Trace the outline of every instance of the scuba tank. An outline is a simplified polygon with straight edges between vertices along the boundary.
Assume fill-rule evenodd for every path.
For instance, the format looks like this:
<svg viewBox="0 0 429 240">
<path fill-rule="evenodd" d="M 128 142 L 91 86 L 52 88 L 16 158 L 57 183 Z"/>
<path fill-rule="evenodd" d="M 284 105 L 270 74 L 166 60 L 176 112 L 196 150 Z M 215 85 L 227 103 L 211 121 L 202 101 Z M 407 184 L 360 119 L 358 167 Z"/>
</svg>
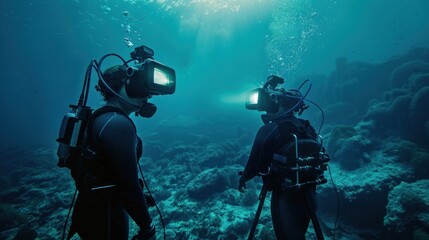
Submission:
<svg viewBox="0 0 429 240">
<path fill-rule="evenodd" d="M 81 157 L 82 151 L 84 146 L 85 140 L 86 131 L 92 114 L 92 109 L 86 106 L 70 105 L 71 111 L 64 115 L 61 125 L 57 142 L 59 143 L 57 151 L 58 160 L 57 167 L 66 167 L 71 168 L 73 159 Z"/>
<path fill-rule="evenodd" d="M 73 160 L 81 157 L 86 143 L 86 134 L 93 110 L 86 105 L 88 98 L 91 74 L 93 68 L 98 69 L 98 65 L 95 60 L 91 60 L 87 68 L 82 91 L 77 105 L 70 104 L 71 111 L 64 115 L 59 132 L 59 137 L 55 140 L 59 143 L 57 151 L 58 160 L 57 167 L 66 167 L 71 168 L 73 165 Z"/>
</svg>

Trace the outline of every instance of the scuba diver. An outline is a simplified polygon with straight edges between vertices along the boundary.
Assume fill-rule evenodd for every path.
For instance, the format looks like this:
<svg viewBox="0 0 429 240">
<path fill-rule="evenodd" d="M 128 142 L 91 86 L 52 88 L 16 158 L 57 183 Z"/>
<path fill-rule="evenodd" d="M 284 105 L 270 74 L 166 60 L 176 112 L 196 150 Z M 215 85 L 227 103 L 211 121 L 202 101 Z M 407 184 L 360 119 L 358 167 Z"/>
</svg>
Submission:
<svg viewBox="0 0 429 240">
<path fill-rule="evenodd" d="M 257 211 L 248 239 L 253 239 L 259 217 L 263 206 L 267 191 L 272 191 L 271 212 L 276 239 L 303 240 L 311 219 L 319 240 L 324 238 L 316 215 L 317 204 L 316 199 L 316 185 L 326 183 L 323 173 L 326 169 L 329 158 L 324 149 L 315 130 L 311 125 L 309 121 L 296 117 L 309 107 L 304 101 L 311 88 L 311 84 L 305 95 L 300 92 L 301 87 L 306 83 L 312 83 L 308 79 L 296 90 L 286 90 L 276 86 L 284 83 L 284 79 L 277 76 L 270 76 L 262 88 L 255 89 L 248 94 L 246 102 L 246 109 L 264 111 L 268 113 L 261 116 L 264 124 L 259 130 L 254 141 L 248 161 L 244 170 L 240 176 L 238 190 L 243 193 L 247 182 L 256 176 L 262 176 L 263 186 L 259 198 L 260 202 Z"/>
<path fill-rule="evenodd" d="M 148 206 L 157 206 L 151 194 L 143 193 L 145 181 L 138 178 L 138 168 L 144 177 L 138 162 L 142 154 L 142 141 L 137 135 L 136 127 L 129 115 L 133 113 L 144 118 L 149 118 L 153 116 L 158 108 L 147 100 L 154 95 L 174 94 L 176 84 L 174 70 L 153 60 L 154 51 L 146 46 L 140 46 L 131 53 L 131 60 L 126 61 L 117 54 L 108 54 L 102 57 L 99 62 L 92 60 L 88 66 L 81 96 L 77 105 L 70 105 L 72 111 L 64 116 L 58 140 L 59 145 L 57 154 L 59 158 L 58 166 L 71 169 L 71 174 L 75 181 L 78 194 L 72 216 L 72 222 L 67 239 L 71 239 L 76 233 L 83 239 L 105 239 L 126 240 L 129 234 L 128 215 L 139 227 L 138 234 L 131 239 L 135 240 L 155 239 L 155 229 L 148 211 Z M 95 69 L 99 79 L 95 89 L 104 97 L 105 105 L 94 111 L 86 105 L 90 83 L 92 69 Z M 102 72 L 101 65 L 104 59 L 110 56 L 115 56 L 122 60 L 124 64 L 111 67 Z M 64 240 L 68 215 L 63 234 Z M 69 214 L 76 196 L 75 192 Z M 132 61 L 137 63 L 132 66 L 128 65 Z"/>
</svg>

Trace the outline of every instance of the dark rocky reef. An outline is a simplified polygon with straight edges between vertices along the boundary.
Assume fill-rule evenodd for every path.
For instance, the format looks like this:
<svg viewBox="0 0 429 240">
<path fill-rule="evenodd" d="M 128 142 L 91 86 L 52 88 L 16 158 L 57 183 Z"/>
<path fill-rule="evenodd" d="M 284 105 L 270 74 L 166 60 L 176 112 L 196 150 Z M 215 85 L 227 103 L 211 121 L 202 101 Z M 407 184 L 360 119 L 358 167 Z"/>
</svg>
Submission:
<svg viewBox="0 0 429 240">
<path fill-rule="evenodd" d="M 321 76 L 316 76 L 312 77 L 315 87 L 323 90 L 314 93 L 312 98 L 319 99 L 321 103 L 325 108 L 328 124 L 347 124 L 359 122 L 371 106 L 380 101 L 384 101 L 383 96 L 388 92 L 393 90 L 397 95 L 399 91 L 409 90 L 413 93 L 418 92 L 423 86 L 428 86 L 429 50 L 424 48 L 418 48 L 410 51 L 406 54 L 402 56 L 398 56 L 379 64 L 373 64 L 361 62 L 348 62 L 346 58 L 338 58 L 336 64 L 336 70 L 327 77 Z"/>
<path fill-rule="evenodd" d="M 429 218 L 419 218 L 419 227 L 413 226 L 410 222 L 416 223 L 415 213 L 397 202 L 417 201 L 416 205 L 423 203 L 418 196 L 425 194 L 429 196 L 427 188 L 422 188 L 422 181 L 426 181 L 429 177 L 429 134 L 427 130 L 429 119 L 427 108 L 429 101 L 429 51 L 425 49 L 414 49 L 404 56 L 393 59 L 378 65 L 359 63 L 348 63 L 344 58 L 337 61 L 337 70 L 329 78 L 329 82 L 324 95 L 328 102 L 327 113 L 330 124 L 328 135 L 329 139 L 328 150 L 332 158 L 331 169 L 338 188 L 341 205 L 341 219 L 339 223 L 339 235 L 346 233 L 356 233 L 362 238 L 379 239 L 417 239 L 428 234 Z M 327 221 L 333 224 L 332 212 L 336 212 L 336 204 L 333 187 L 328 185 L 320 188 L 320 211 Z M 401 201 L 397 197 L 401 192 L 405 194 Z M 332 123 L 341 123 L 345 125 L 332 125 Z M 397 234 L 400 227 L 402 234 Z M 398 228 L 391 227 L 396 224 Z M 408 186 L 407 192 L 403 191 Z"/>
<path fill-rule="evenodd" d="M 32 149 L 3 149 L 0 154 L 2 160 L 0 163 L 0 174 L 6 183 L 8 187 L 0 189 L 0 239 L 59 239 L 61 235 L 62 229 L 73 194 L 73 183 L 68 170 L 60 169 L 56 166 L 55 152 L 54 148 L 42 147 L 36 147 Z"/>
<path fill-rule="evenodd" d="M 420 180 L 413 183 L 405 183 L 404 181 L 390 191 L 388 197 L 387 213 L 384 219 L 384 224 L 389 230 L 390 235 L 388 239 L 411 239 L 408 237 L 412 236 L 416 239 L 427 239 L 429 235 L 429 196 L 428 192 L 429 186 L 429 180 Z M 426 238 L 419 238 L 425 236 Z"/>
<path fill-rule="evenodd" d="M 320 99 L 321 106 L 325 106 L 326 124 L 324 134 L 327 140 L 327 148 L 332 158 L 330 168 L 338 193 L 340 213 L 336 231 L 336 239 L 427 239 L 429 222 L 428 204 L 429 154 L 429 113 L 426 106 L 429 102 L 429 51 L 425 49 L 415 49 L 404 55 L 379 64 L 371 64 L 338 59 L 336 70 L 328 77 L 318 76 L 314 86 L 324 91 L 314 91 L 313 99 Z M 244 169 L 258 125 L 250 119 L 233 117 L 213 116 L 207 117 L 177 116 L 177 118 L 164 120 L 156 126 L 141 133 L 144 144 L 144 154 L 140 162 L 148 184 L 163 214 L 167 230 L 167 239 L 244 239 L 247 235 L 255 213 L 262 184 L 259 178 L 249 182 L 247 192 L 242 194 L 236 190 L 239 177 L 237 172 Z M 73 183 L 68 170 L 56 168 L 55 147 L 40 147 L 31 149 L 3 149 L 0 153 L 0 239 L 59 239 L 74 191 Z M 332 237 L 337 208 L 337 197 L 331 182 L 318 188 L 320 222 L 327 239 Z M 256 232 L 256 239 L 275 239 L 271 220 L 268 195 Z M 161 225 L 155 209 L 150 209 L 158 231 L 162 235 Z M 315 239 L 311 223 L 307 239 Z M 139 229 L 131 223 L 131 235 Z"/>
</svg>

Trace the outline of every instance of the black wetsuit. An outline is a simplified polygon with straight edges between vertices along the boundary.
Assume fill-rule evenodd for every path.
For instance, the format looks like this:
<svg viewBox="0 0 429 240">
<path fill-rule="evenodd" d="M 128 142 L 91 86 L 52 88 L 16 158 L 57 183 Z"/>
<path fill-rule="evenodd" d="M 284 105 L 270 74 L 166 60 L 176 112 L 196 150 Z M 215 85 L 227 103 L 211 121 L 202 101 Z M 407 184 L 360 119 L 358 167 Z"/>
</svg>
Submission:
<svg viewBox="0 0 429 240">
<path fill-rule="evenodd" d="M 268 177 L 263 177 L 264 184 L 270 184 L 269 189 L 272 190 L 271 210 L 273 225 L 277 239 L 298 240 L 303 240 L 310 221 L 309 207 L 316 210 L 317 206 L 314 187 L 302 189 L 298 191 L 294 190 L 283 190 L 279 184 Z M 286 144 L 292 141 L 291 134 L 295 134 L 299 137 L 303 135 L 308 135 L 316 136 L 315 130 L 308 121 L 297 118 L 293 116 L 289 116 L 282 119 L 265 124 L 259 130 L 253 144 L 250 156 L 243 173 L 241 181 L 247 182 L 260 173 L 266 173 L 275 153 Z"/>
<path fill-rule="evenodd" d="M 72 218 L 72 224 L 71 231 L 77 232 L 82 239 L 113 239 L 117 240 L 128 239 L 128 215 L 133 219 L 142 230 L 149 229 L 152 221 L 147 209 L 147 204 L 141 187 L 138 180 L 137 161 L 140 156 L 138 156 L 138 147 L 140 141 L 136 134 L 135 126 L 129 117 L 117 110 L 99 114 L 94 120 L 90 132 L 90 139 L 91 145 L 96 146 L 97 154 L 97 169 L 89 170 L 97 178 L 101 179 L 102 185 L 116 185 L 112 188 L 88 191 L 80 191 L 76 203 Z"/>
</svg>

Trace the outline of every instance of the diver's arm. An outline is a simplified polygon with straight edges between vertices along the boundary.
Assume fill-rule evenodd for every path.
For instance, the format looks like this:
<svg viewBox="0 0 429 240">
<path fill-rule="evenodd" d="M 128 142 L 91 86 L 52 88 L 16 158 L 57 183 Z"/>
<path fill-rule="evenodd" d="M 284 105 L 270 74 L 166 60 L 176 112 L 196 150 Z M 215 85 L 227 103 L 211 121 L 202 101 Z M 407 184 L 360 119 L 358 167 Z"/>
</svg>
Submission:
<svg viewBox="0 0 429 240">
<path fill-rule="evenodd" d="M 261 127 L 258 132 L 255 138 L 249 158 L 244 171 L 240 179 L 240 184 L 244 184 L 246 182 L 250 180 L 258 174 L 261 169 L 260 168 L 264 159 L 265 152 L 269 146 L 272 139 L 276 134 L 277 130 L 277 126 L 274 122 Z"/>
<path fill-rule="evenodd" d="M 136 148 L 137 138 L 133 124 L 128 118 L 118 113 L 115 117 L 110 120 L 103 130 L 98 138 L 99 141 L 106 153 L 109 169 L 111 169 L 113 174 L 113 179 L 117 185 L 118 196 L 125 209 L 130 216 L 137 224 L 142 229 L 149 229 L 152 221 L 147 209 L 147 205 L 141 188 L 138 179 Z"/>
</svg>

